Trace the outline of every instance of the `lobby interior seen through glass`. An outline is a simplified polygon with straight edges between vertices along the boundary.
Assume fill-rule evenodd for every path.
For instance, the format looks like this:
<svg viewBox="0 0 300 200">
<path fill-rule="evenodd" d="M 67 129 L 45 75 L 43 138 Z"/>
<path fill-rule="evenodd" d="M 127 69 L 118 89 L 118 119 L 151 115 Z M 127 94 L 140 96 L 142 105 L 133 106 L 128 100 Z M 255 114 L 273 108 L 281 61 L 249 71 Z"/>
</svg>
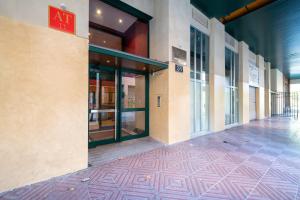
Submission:
<svg viewBox="0 0 300 200">
<path fill-rule="evenodd" d="M 148 23 L 141 20 L 136 17 L 129 14 L 103 2 L 98 0 L 90 0 L 89 29 L 89 40 L 90 44 L 96 45 L 122 51 L 136 55 L 144 57 L 149 57 L 148 52 L 148 38 L 149 28 Z"/>
</svg>

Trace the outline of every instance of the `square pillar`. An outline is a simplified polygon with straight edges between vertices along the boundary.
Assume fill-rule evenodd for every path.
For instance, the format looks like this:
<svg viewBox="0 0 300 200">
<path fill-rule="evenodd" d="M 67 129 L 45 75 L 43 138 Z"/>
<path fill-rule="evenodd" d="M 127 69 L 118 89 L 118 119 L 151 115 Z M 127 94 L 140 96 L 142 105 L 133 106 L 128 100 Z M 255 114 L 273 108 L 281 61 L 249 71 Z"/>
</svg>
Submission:
<svg viewBox="0 0 300 200">
<path fill-rule="evenodd" d="M 249 123 L 249 48 L 247 44 L 245 42 L 241 41 L 240 43 L 239 41 L 239 121 L 242 125 L 243 124 Z"/>
<path fill-rule="evenodd" d="M 265 117 L 271 117 L 271 79 L 270 74 L 271 66 L 270 62 L 266 62 L 265 65 L 265 80 L 266 78 L 265 83 Z"/>
<path fill-rule="evenodd" d="M 210 20 L 210 26 L 211 30 L 210 37 L 210 45 L 209 54 L 210 52 L 209 61 L 209 76 L 210 98 L 210 110 L 209 114 L 210 122 L 210 131 L 220 131 L 225 129 L 225 106 L 224 102 L 225 90 L 224 84 L 225 78 L 225 29 L 223 24 L 214 18 Z"/>
<path fill-rule="evenodd" d="M 259 87 L 258 87 L 256 92 L 257 94 L 257 100 L 256 107 L 257 119 L 264 119 L 265 117 L 265 109 L 264 105 L 265 103 L 264 98 L 265 94 L 264 87 L 264 58 L 260 55 L 258 55 L 256 56 L 258 68 L 259 74 Z"/>
</svg>

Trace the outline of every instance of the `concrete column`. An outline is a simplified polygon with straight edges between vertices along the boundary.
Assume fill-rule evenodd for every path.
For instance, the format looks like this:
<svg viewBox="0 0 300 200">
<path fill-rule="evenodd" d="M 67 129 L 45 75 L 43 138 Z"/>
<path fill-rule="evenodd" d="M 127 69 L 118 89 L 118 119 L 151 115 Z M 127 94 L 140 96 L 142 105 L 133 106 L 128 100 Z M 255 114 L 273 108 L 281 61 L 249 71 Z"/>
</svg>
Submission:
<svg viewBox="0 0 300 200">
<path fill-rule="evenodd" d="M 225 126 L 225 109 L 224 100 L 225 90 L 224 86 L 225 76 L 225 32 L 224 25 L 214 18 L 210 20 L 210 25 L 211 31 L 210 36 L 209 63 L 210 67 L 209 72 L 210 101 L 210 110 L 209 114 L 210 122 L 210 131 L 219 131 L 224 130 Z"/>
<path fill-rule="evenodd" d="M 271 88 L 270 90 L 271 83 L 271 79 L 270 74 L 271 66 L 270 62 L 266 62 L 265 65 L 265 74 L 266 72 L 265 79 L 266 77 L 265 84 L 266 82 L 265 87 L 265 117 L 270 117 L 271 115 Z"/>
<path fill-rule="evenodd" d="M 257 119 L 264 119 L 265 117 L 265 110 L 264 105 L 265 103 L 264 98 L 265 94 L 264 87 L 264 59 L 261 55 L 257 55 L 256 60 L 257 58 L 257 62 L 259 74 L 259 86 L 256 91 L 257 95 L 257 100 L 256 107 Z"/>
<path fill-rule="evenodd" d="M 157 72 L 150 76 L 150 136 L 158 140 L 168 144 L 184 141 L 190 139 L 190 72 L 189 59 L 190 36 L 189 11 L 190 2 L 187 0 L 163 0 L 154 0 L 154 18 L 150 23 L 150 57 L 165 62 L 169 62 L 169 68 L 165 70 Z M 186 65 L 183 65 L 183 73 L 175 72 L 175 63 L 172 59 L 172 46 L 179 48 L 187 52 L 187 61 Z M 160 105 L 158 105 L 158 99 L 160 99 Z"/>
<path fill-rule="evenodd" d="M 239 121 L 242 125 L 243 124 L 249 123 L 249 49 L 248 45 L 244 42 L 242 41 L 240 42 L 239 43 L 239 103 Z"/>
</svg>

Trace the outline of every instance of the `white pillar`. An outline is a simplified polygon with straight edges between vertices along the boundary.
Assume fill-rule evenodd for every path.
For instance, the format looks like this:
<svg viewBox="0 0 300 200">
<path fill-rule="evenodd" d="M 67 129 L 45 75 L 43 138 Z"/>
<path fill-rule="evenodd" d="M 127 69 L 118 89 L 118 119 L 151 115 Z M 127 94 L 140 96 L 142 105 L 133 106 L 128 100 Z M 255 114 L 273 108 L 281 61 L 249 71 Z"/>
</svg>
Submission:
<svg viewBox="0 0 300 200">
<path fill-rule="evenodd" d="M 265 65 L 265 74 L 266 72 L 265 79 L 266 77 L 265 84 L 266 82 L 265 87 L 265 117 L 271 117 L 271 79 L 270 74 L 271 66 L 270 62 L 266 62 Z"/>
<path fill-rule="evenodd" d="M 265 109 L 264 105 L 265 103 L 264 98 L 265 94 L 264 87 L 264 59 L 261 55 L 257 55 L 256 60 L 257 58 L 257 62 L 259 74 L 259 86 L 257 89 L 257 101 L 256 106 L 257 112 L 257 119 L 264 119 L 265 117 Z"/>
<path fill-rule="evenodd" d="M 244 124 L 249 123 L 249 48 L 247 44 L 245 42 L 241 41 L 240 43 L 239 41 L 239 103 L 239 120 L 241 124 Z"/>
<path fill-rule="evenodd" d="M 210 37 L 210 47 L 209 51 L 210 55 L 209 62 L 210 66 L 209 71 L 210 100 L 210 130 L 216 132 L 214 131 L 219 131 L 224 130 L 225 126 L 225 111 L 224 104 L 225 88 L 224 84 L 225 78 L 225 29 L 223 24 L 214 18 L 210 20 L 210 26 L 211 30 Z"/>
</svg>

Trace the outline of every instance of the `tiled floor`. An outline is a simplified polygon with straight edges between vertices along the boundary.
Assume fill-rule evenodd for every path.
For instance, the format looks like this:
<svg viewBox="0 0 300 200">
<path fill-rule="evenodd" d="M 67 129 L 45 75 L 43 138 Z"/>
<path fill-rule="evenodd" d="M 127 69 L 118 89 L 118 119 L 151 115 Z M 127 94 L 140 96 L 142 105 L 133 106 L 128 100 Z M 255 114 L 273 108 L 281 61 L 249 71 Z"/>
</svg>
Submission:
<svg viewBox="0 0 300 200">
<path fill-rule="evenodd" d="M 200 137 L 189 141 L 169 146 L 160 147 L 140 154 L 134 155 L 92 167 L 80 172 L 52 179 L 48 181 L 21 188 L 1 195 L 0 199 L 49 199 L 53 200 L 68 199 L 116 199 L 120 200 L 157 199 L 181 199 L 185 200 L 192 199 L 274 199 L 282 200 L 295 199 L 300 200 L 299 184 L 300 180 L 300 131 L 299 122 L 294 122 L 284 119 L 275 119 L 253 122 L 246 126 L 233 128 L 225 131 Z"/>
</svg>

